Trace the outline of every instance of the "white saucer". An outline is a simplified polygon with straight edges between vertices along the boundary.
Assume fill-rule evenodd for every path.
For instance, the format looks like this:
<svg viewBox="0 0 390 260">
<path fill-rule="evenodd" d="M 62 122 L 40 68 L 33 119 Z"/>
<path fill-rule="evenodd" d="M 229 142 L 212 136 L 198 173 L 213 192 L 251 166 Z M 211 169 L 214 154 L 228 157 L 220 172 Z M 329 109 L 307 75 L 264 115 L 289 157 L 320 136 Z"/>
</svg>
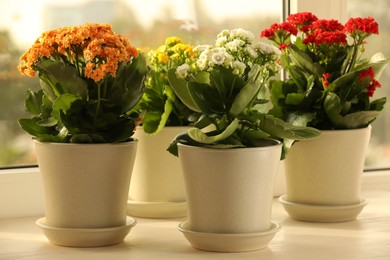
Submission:
<svg viewBox="0 0 390 260">
<path fill-rule="evenodd" d="M 136 225 L 136 220 L 130 217 L 126 217 L 126 225 L 118 227 L 104 228 L 90 228 L 86 229 L 78 228 L 61 228 L 48 226 L 46 223 L 46 218 L 44 217 L 36 220 L 36 225 L 42 229 L 44 234 L 48 239 L 51 243 L 62 246 L 75 247 L 96 247 L 112 245 L 116 244 L 121 243 L 129 232 L 132 227 Z"/>
<path fill-rule="evenodd" d="M 283 195 L 278 199 L 291 218 L 298 220 L 310 222 L 322 222 L 327 223 L 338 222 L 342 222 L 354 220 L 361 211 L 367 202 L 363 197 L 360 202 L 361 203 L 350 205 L 331 206 L 323 205 L 314 205 L 302 204 L 291 202 L 286 200 L 286 195 Z"/>
<path fill-rule="evenodd" d="M 187 214 L 187 202 L 148 202 L 128 200 L 127 205 L 127 214 L 131 216 L 137 217 L 148 218 L 176 218 L 185 217 Z"/>
<path fill-rule="evenodd" d="M 182 232 L 193 248 L 207 251 L 222 252 L 243 252 L 259 250 L 265 248 L 274 236 L 276 232 L 280 231 L 280 225 L 272 222 L 270 230 L 264 232 L 246 233 L 233 234 L 213 233 L 207 233 L 192 231 L 188 229 L 188 222 L 184 222 L 178 225 L 178 230 Z"/>
</svg>

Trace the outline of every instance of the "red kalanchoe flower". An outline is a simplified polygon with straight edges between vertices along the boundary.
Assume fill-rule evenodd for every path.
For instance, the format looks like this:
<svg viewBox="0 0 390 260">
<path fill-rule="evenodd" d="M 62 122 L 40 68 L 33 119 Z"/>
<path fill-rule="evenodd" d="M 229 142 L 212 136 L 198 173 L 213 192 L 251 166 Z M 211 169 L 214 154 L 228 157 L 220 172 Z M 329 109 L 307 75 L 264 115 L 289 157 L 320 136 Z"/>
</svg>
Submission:
<svg viewBox="0 0 390 260">
<path fill-rule="evenodd" d="M 367 96 L 372 97 L 377 87 L 381 87 L 381 85 L 378 81 L 374 79 L 374 72 L 372 68 L 371 66 L 369 69 L 361 71 L 359 74 L 360 83 L 366 80 L 366 78 L 369 78 L 369 83 L 366 88 L 367 88 Z"/>
<path fill-rule="evenodd" d="M 357 32 L 355 31 L 360 31 L 369 35 L 372 34 L 379 34 L 378 24 L 375 20 L 375 19 L 371 17 L 363 18 L 357 17 L 359 18 L 350 18 L 345 25 L 345 31 L 348 33 L 354 34 Z"/>
<path fill-rule="evenodd" d="M 313 14 L 309 12 L 300 12 L 302 13 L 293 14 L 287 17 L 287 21 L 291 23 L 297 27 L 297 28 L 303 32 L 308 32 L 309 28 L 310 25 L 314 22 L 318 20 L 318 18 Z"/>
<path fill-rule="evenodd" d="M 279 24 L 276 23 L 272 24 L 271 27 L 262 31 L 260 37 L 272 38 L 275 34 L 275 33 L 282 32 L 287 34 L 286 37 L 289 37 L 289 35 L 297 35 L 298 31 L 296 27 L 292 24 L 288 22 L 284 22 Z"/>
<path fill-rule="evenodd" d="M 280 30 L 290 33 L 288 34 L 297 35 L 298 31 L 296 27 L 291 23 L 287 22 L 282 22 L 284 23 L 279 24 L 277 28 L 279 30 Z"/>
<path fill-rule="evenodd" d="M 373 96 L 376 89 L 377 88 L 381 87 L 381 85 L 377 80 L 373 79 L 371 83 L 367 86 L 367 96 L 371 97 Z"/>
<path fill-rule="evenodd" d="M 361 82 L 362 82 L 367 78 L 365 77 L 369 77 L 371 81 L 372 80 L 374 79 L 374 72 L 372 68 L 371 66 L 369 69 L 361 71 L 359 75 L 360 81 Z"/>
<path fill-rule="evenodd" d="M 323 73 L 322 76 L 322 81 L 325 88 L 326 88 L 328 87 L 330 83 L 328 81 L 329 76 L 330 78 L 330 74 L 328 73 Z"/>
<path fill-rule="evenodd" d="M 338 22 L 339 21 L 333 19 L 329 20 L 321 19 L 322 20 L 317 20 L 311 24 L 310 28 L 309 29 L 313 31 L 319 29 L 323 31 L 333 32 L 336 31 L 342 31 L 344 30 L 344 26 Z"/>
<path fill-rule="evenodd" d="M 327 44 L 340 44 L 345 45 L 347 42 L 347 36 L 341 31 L 329 31 L 317 30 L 313 33 L 308 35 L 307 36 L 303 41 L 304 44 L 312 43 L 316 45 Z"/>
<path fill-rule="evenodd" d="M 275 32 L 274 24 L 275 26 L 276 24 L 277 23 L 273 24 L 272 24 L 270 28 L 266 29 L 263 30 L 260 35 L 261 38 L 265 37 L 268 38 L 272 38 L 274 36 Z"/>
<path fill-rule="evenodd" d="M 288 47 L 289 45 L 290 44 L 285 44 L 283 43 L 279 45 L 279 49 L 282 50 Z"/>
</svg>

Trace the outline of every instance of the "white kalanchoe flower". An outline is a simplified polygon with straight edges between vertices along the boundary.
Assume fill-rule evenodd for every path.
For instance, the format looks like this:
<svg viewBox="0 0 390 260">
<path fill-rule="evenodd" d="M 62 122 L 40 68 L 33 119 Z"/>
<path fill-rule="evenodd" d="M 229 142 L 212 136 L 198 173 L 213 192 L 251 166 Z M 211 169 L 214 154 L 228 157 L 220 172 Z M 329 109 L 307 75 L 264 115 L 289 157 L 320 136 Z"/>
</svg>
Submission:
<svg viewBox="0 0 390 260">
<path fill-rule="evenodd" d="M 221 48 L 214 48 L 210 53 L 210 62 L 214 65 L 220 65 L 224 64 L 225 59 L 227 54 L 225 49 Z"/>
<path fill-rule="evenodd" d="M 266 43 L 260 42 L 259 42 L 254 46 L 256 46 L 256 50 L 257 48 L 261 53 L 268 54 L 273 54 L 280 55 L 281 53 L 281 51 L 279 49 L 272 45 Z"/>
<path fill-rule="evenodd" d="M 232 68 L 234 69 L 233 72 L 234 75 L 238 75 L 242 76 L 246 68 L 246 66 L 243 62 L 239 61 L 234 61 L 232 64 Z"/>
<path fill-rule="evenodd" d="M 247 31 L 241 28 L 239 28 L 231 31 L 231 37 L 234 38 L 238 38 L 248 43 L 252 43 L 254 41 L 255 37 L 253 33 L 249 31 Z"/>
<path fill-rule="evenodd" d="M 211 48 L 213 46 L 209 45 L 198 45 L 194 47 L 193 50 L 195 53 L 201 53 L 207 49 Z"/>
<path fill-rule="evenodd" d="M 178 67 L 177 66 L 176 73 L 175 71 L 177 77 L 181 79 L 186 79 L 189 74 L 190 66 L 187 64 L 183 64 Z"/>
<path fill-rule="evenodd" d="M 226 43 L 228 40 L 226 36 L 220 36 L 222 37 L 218 37 L 216 41 L 216 47 L 223 47 Z"/>
<path fill-rule="evenodd" d="M 258 54 L 252 46 L 253 45 L 248 45 L 246 46 L 245 47 L 245 52 L 252 58 L 257 58 L 258 56 Z"/>
<path fill-rule="evenodd" d="M 210 48 L 205 48 L 200 54 L 196 62 L 197 67 L 202 71 L 207 70 L 209 65 L 209 58 Z"/>
<path fill-rule="evenodd" d="M 220 38 L 228 38 L 230 34 L 229 30 L 225 29 L 221 31 L 217 36 L 217 40 Z"/>
<path fill-rule="evenodd" d="M 238 52 L 241 48 L 241 47 L 245 45 L 245 42 L 243 40 L 237 39 L 235 39 L 229 42 L 227 42 L 225 46 L 227 50 L 234 52 Z"/>
<path fill-rule="evenodd" d="M 225 48 L 222 48 L 218 47 L 216 48 L 208 48 L 206 49 L 200 54 L 196 64 L 199 70 L 204 71 L 208 71 L 212 70 L 215 66 L 223 66 L 227 68 L 231 67 L 231 64 L 233 60 L 233 57 L 227 52 Z"/>
</svg>

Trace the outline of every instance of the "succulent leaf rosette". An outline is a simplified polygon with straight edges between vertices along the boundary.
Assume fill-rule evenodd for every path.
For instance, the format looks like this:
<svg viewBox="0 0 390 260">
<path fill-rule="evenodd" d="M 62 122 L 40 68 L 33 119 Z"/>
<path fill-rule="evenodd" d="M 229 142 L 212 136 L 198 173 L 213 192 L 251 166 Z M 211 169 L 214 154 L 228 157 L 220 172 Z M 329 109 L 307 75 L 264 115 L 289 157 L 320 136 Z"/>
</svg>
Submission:
<svg viewBox="0 0 390 260">
<path fill-rule="evenodd" d="M 262 113 L 260 107 L 268 102 L 263 97 L 264 87 L 269 79 L 278 74 L 279 66 L 276 62 L 279 58 L 280 51 L 273 46 L 255 41 L 253 33 L 242 29 L 235 29 L 230 31 L 224 30 L 218 35 L 214 45 L 200 45 L 195 47 L 196 59 L 195 63 L 186 63 L 168 71 L 168 78 L 173 90 L 188 108 L 200 114 L 198 121 L 188 132 L 180 135 L 174 140 L 168 150 L 173 154 L 177 156 L 177 142 L 200 146 L 218 148 L 233 148 L 261 146 L 261 143 L 270 138 L 298 140 L 316 136 L 320 133 L 314 129 L 294 126 L 285 122 L 266 113 Z"/>
<path fill-rule="evenodd" d="M 26 110 L 32 114 L 31 118 L 20 119 L 19 123 L 24 130 L 40 141 L 49 142 L 80 143 L 115 143 L 130 140 L 140 116 L 129 111 L 138 103 L 144 92 L 144 80 L 148 70 L 145 59 L 129 42 L 123 35 L 114 33 L 110 25 L 88 23 L 80 26 L 64 27 L 44 32 L 26 52 L 21 56 L 18 68 L 21 74 L 33 77 L 38 73 L 41 88 L 38 92 L 28 91 L 25 103 Z"/>
<path fill-rule="evenodd" d="M 368 59 L 362 57 L 368 37 L 373 34 L 378 34 L 378 25 L 374 18 L 350 18 L 344 25 L 335 20 L 318 19 L 314 14 L 306 12 L 289 15 L 286 22 L 271 25 L 271 27 L 262 31 L 261 37 L 265 37 L 274 42 L 282 52 L 281 59 L 281 66 L 286 69 L 289 77 L 285 80 L 273 80 L 270 84 L 271 100 L 273 105 L 272 114 L 295 125 L 307 125 L 322 130 L 347 129 L 364 128 L 376 119 L 386 102 L 386 97 L 371 100 L 377 87 L 382 87 L 378 80 L 382 72 L 389 62 L 381 53 L 377 53 Z"/>
<path fill-rule="evenodd" d="M 168 37 L 163 45 L 154 50 L 151 50 L 148 54 L 150 69 L 145 82 L 145 92 L 141 100 L 135 109 L 140 113 L 142 118 L 141 124 L 144 132 L 150 134 L 157 134 L 166 126 L 187 126 L 191 124 L 194 112 L 183 104 L 172 89 L 168 80 L 168 70 L 185 63 L 191 64 L 194 60 L 195 53 L 192 46 L 184 43 L 179 37 Z"/>
</svg>

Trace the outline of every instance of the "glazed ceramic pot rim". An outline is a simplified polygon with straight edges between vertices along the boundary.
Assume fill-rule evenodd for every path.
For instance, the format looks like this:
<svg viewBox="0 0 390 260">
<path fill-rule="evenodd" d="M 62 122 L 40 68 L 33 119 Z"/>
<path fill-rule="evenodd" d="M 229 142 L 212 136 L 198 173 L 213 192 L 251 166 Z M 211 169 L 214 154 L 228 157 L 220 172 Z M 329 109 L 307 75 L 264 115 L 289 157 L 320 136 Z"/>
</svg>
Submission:
<svg viewBox="0 0 390 260">
<path fill-rule="evenodd" d="M 33 142 L 37 143 L 35 144 L 40 144 L 58 146 L 72 146 L 76 145 L 91 146 L 109 146 L 113 145 L 118 146 L 124 146 L 131 145 L 139 142 L 138 141 L 138 140 L 134 138 L 131 140 L 118 143 L 70 143 L 52 142 L 47 142 L 39 141 L 38 139 L 34 138 L 33 137 Z"/>
<path fill-rule="evenodd" d="M 256 147 L 243 147 L 223 148 L 207 147 L 191 145 L 180 143 L 178 143 L 178 146 L 189 149 L 189 148 L 193 149 L 206 150 L 211 151 L 228 153 L 233 152 L 242 151 L 240 152 L 247 151 L 264 150 L 279 149 L 279 147 L 283 145 L 282 144 L 279 140 L 273 139 L 266 139 L 273 142 L 274 142 L 274 144 Z"/>
<path fill-rule="evenodd" d="M 370 130 L 372 127 L 373 126 L 369 125 L 367 127 L 359 128 L 345 129 L 341 129 L 325 130 L 319 130 L 323 133 L 330 134 L 338 134 L 343 132 L 347 132 L 356 131 L 354 132 L 366 131 L 368 127 Z"/>
</svg>

